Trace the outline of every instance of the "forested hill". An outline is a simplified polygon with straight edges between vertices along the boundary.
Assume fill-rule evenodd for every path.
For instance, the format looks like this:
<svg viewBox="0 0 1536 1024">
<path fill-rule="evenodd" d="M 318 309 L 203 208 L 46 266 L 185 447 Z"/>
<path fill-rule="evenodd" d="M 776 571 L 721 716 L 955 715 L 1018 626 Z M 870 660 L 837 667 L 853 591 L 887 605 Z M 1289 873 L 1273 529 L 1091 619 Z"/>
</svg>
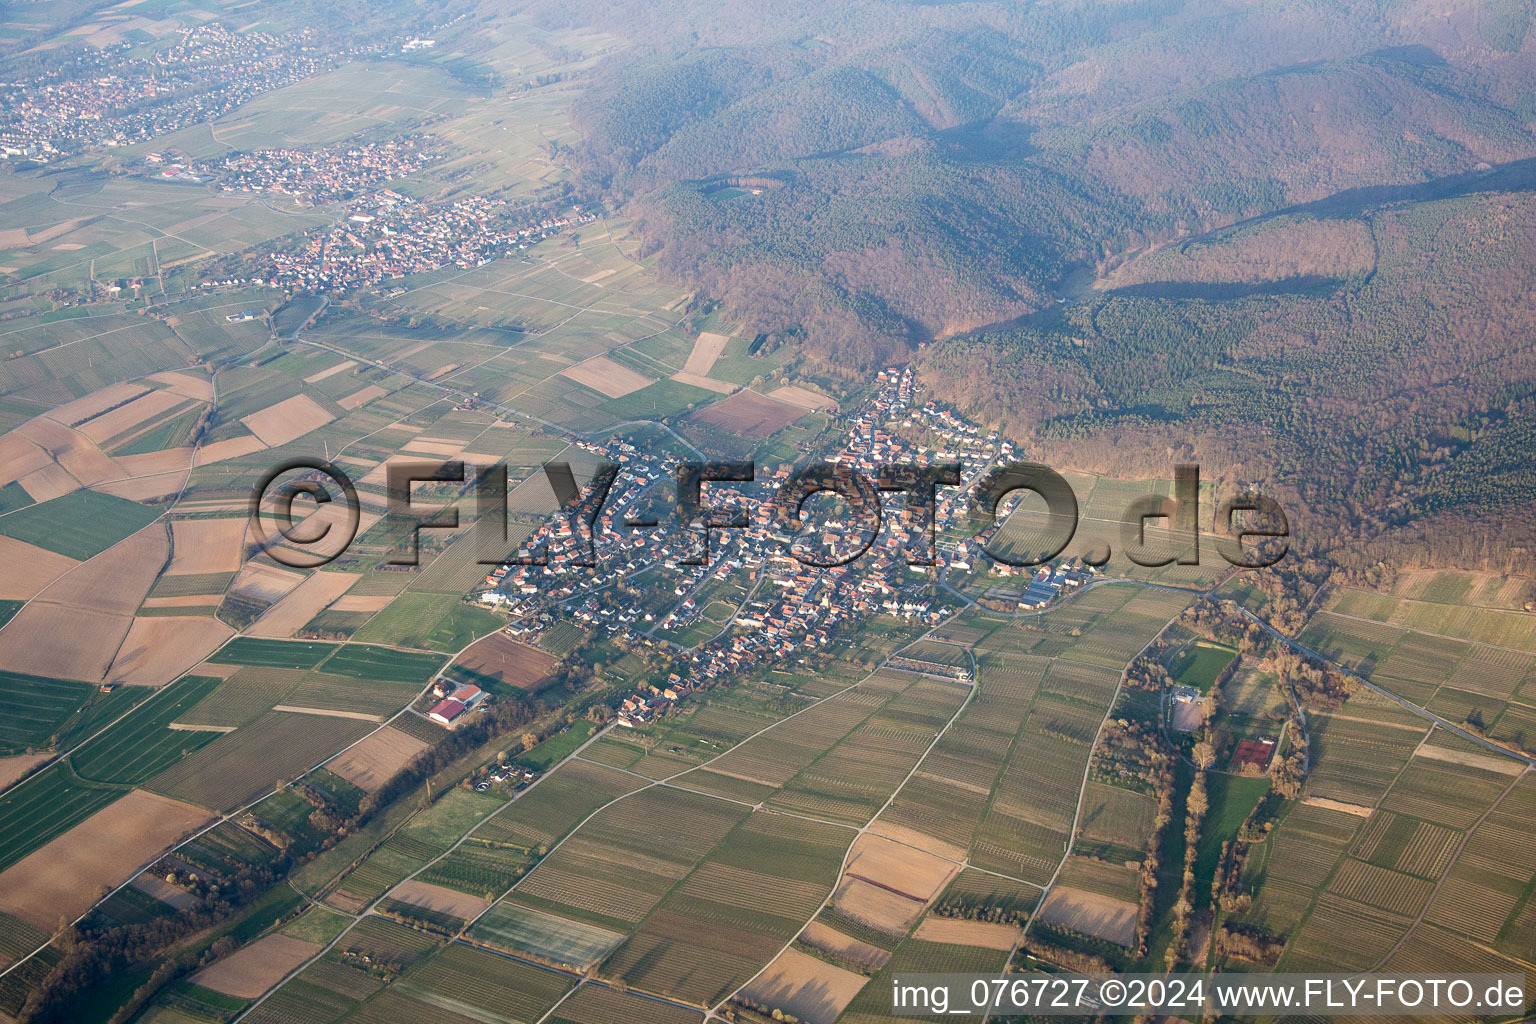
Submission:
<svg viewBox="0 0 1536 1024">
<path fill-rule="evenodd" d="M 595 69 L 572 113 L 585 140 L 573 157 L 589 187 L 633 211 L 662 271 L 720 299 L 749 326 L 796 346 L 835 373 L 917 358 L 941 395 L 1079 468 L 1128 473 L 1165 470 L 1171 451 L 1221 463 L 1223 475 L 1290 488 L 1318 539 L 1351 536 L 1360 560 L 1436 540 L 1437 557 L 1495 562 L 1532 517 L 1509 513 L 1536 494 L 1530 475 L 1532 219 L 1536 136 L 1536 39 L 1530 6 L 1518 0 L 1374 3 L 1069 2 L 1056 4 L 767 3 L 694 0 L 619 7 L 582 0 L 532 0 L 527 13 L 547 25 L 598 25 L 631 43 Z"/>
</svg>

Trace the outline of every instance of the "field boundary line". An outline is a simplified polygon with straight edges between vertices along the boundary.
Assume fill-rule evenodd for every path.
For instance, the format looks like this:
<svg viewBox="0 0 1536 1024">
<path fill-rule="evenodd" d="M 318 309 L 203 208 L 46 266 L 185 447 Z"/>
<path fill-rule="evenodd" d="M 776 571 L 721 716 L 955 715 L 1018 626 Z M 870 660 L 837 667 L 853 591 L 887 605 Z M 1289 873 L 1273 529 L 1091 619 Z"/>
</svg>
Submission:
<svg viewBox="0 0 1536 1024">
<path fill-rule="evenodd" d="M 1034 909 L 1021 930 L 1020 943 L 1026 937 L 1074 850 L 1095 755 L 1103 735 L 1103 731 L 1113 712 L 1128 676 L 1131 664 L 1177 622 L 1186 609 L 1181 609 L 1139 650 L 1134 654 L 1121 671 L 1115 688 L 1089 749 L 1089 755 L 1085 764 L 1077 802 L 1066 848 L 1056 868 L 1042 890 Z"/>
<path fill-rule="evenodd" d="M 1465 849 L 1473 834 L 1493 813 L 1525 777 L 1532 773 L 1532 768 L 1528 767 L 1513 778 L 1497 798 L 1493 800 L 1481 816 L 1464 831 L 1452 857 L 1433 888 L 1425 898 L 1417 916 L 1393 946 L 1366 970 L 1375 971 L 1402 948 L 1422 924 L 1429 910 Z"/>
<path fill-rule="evenodd" d="M 373 915 L 374 908 L 402 883 L 413 879 L 453 852 L 486 822 L 495 817 L 545 780 L 553 776 L 557 770 L 616 727 L 611 724 L 598 730 L 581 745 L 533 782 L 506 801 L 502 807 L 487 815 L 468 830 L 449 848 L 392 886 L 368 905 L 331 943 L 291 971 L 232 1019 L 231 1023 L 241 1020 L 290 980 L 323 956 L 360 921 Z M 595 809 L 573 827 L 539 859 L 539 864 L 552 855 L 594 817 L 615 804 L 636 793 L 643 792 L 687 772 L 680 772 L 661 780 L 654 780 L 651 784 L 621 795 Z M 705 764 L 724 756 L 741 745 L 782 723 L 856 687 L 870 676 L 866 677 L 842 690 L 821 699 L 745 738 Z M 449 938 L 450 943 L 459 941 L 482 916 L 513 891 L 532 873 L 531 869 L 482 911 L 466 922 L 459 932 Z"/>
<path fill-rule="evenodd" d="M 966 697 L 938 732 L 907 774 L 898 785 L 894 787 L 884 804 L 861 826 L 847 848 L 833 884 L 827 895 L 806 922 L 798 927 L 788 941 L 755 973 L 707 1012 L 705 1017 L 712 1019 L 717 1016 L 722 1008 L 760 977 L 787 951 L 791 949 L 801 934 L 831 903 L 844 876 L 848 874 L 848 864 L 853 848 L 861 838 L 869 833 L 869 829 L 890 806 L 915 775 L 922 764 L 975 697 L 977 686 L 974 680 L 967 687 Z M 887 656 L 877 671 L 884 670 L 891 656 Z M 906 690 L 892 697 L 893 701 L 904 695 Z M 940 857 L 953 864 L 958 862 Z M 923 901 L 925 911 L 929 901 Z M 968 865 L 960 864 L 962 870 Z M 918 846 L 910 848 L 922 850 Z M 975 665 L 973 657 L 973 675 Z"/>
</svg>

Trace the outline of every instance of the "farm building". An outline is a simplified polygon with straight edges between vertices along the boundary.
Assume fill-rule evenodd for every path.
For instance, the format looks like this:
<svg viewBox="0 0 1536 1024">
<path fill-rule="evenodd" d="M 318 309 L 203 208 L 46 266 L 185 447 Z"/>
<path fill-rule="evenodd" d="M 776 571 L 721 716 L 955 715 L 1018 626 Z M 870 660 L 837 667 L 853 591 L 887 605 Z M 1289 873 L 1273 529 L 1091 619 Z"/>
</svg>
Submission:
<svg viewBox="0 0 1536 1024">
<path fill-rule="evenodd" d="M 460 716 L 478 706 L 486 699 L 487 694 L 478 687 L 470 684 L 461 684 L 430 710 L 429 717 L 444 725 L 452 725 Z"/>
<path fill-rule="evenodd" d="M 1203 720 L 1200 705 L 1201 695 L 1199 690 L 1191 686 L 1180 685 L 1172 687 L 1171 724 L 1176 731 L 1190 732 L 1198 728 Z"/>
</svg>

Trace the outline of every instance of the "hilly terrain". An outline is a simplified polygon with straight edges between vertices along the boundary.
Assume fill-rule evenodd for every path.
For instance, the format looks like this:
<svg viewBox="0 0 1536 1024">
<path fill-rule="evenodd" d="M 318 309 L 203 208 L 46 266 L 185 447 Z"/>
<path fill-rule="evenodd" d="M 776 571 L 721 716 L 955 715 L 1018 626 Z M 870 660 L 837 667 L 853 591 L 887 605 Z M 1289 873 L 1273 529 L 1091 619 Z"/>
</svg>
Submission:
<svg viewBox="0 0 1536 1024">
<path fill-rule="evenodd" d="M 1210 477 L 1277 490 L 1293 500 L 1304 545 L 1354 569 L 1379 560 L 1509 566 L 1527 554 L 1528 517 L 1505 520 L 1536 496 L 1525 464 L 1531 430 L 1530 191 L 1536 180 L 1536 62 L 1528 8 L 1501 0 L 1450 5 L 1194 4 L 1169 1 L 1112 5 L 872 4 L 834 13 L 812 5 L 659 5 L 603 22 L 631 42 L 596 66 L 571 112 L 583 138 L 570 154 L 586 190 L 627 205 L 661 274 L 718 300 L 770 347 L 787 343 L 835 378 L 915 359 L 938 396 L 1014 437 L 1052 465 L 1132 476 L 1165 471 L 1172 456 L 1205 462 Z M 532 3 L 528 11 L 544 25 L 582 25 L 601 17 L 592 5 Z"/>
</svg>

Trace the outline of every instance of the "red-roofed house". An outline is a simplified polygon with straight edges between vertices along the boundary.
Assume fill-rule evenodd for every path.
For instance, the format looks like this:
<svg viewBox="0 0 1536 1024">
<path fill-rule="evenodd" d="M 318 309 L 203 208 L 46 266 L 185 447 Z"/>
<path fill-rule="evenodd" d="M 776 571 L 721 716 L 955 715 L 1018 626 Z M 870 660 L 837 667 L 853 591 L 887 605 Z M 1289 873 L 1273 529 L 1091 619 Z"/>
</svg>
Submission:
<svg viewBox="0 0 1536 1024">
<path fill-rule="evenodd" d="M 466 706 L 458 700 L 451 698 L 446 698 L 432 708 L 428 716 L 444 725 L 449 725 L 467 710 Z"/>
</svg>

